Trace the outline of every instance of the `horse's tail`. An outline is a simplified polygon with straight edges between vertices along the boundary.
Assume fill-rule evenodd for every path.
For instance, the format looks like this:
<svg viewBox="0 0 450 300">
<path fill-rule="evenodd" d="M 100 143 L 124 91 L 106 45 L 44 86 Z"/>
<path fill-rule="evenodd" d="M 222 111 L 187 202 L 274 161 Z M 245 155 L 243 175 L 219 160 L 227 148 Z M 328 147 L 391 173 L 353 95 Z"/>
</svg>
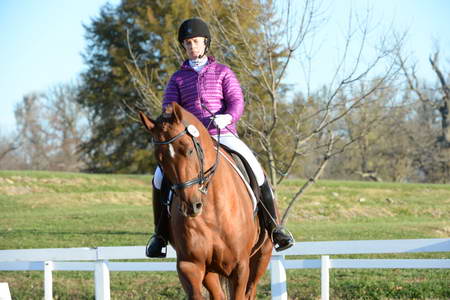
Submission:
<svg viewBox="0 0 450 300">
<path fill-rule="evenodd" d="M 222 289 L 223 290 L 225 295 L 225 299 L 230 300 L 231 298 L 232 300 L 231 295 L 233 295 L 234 287 L 232 280 L 224 276 L 220 275 L 220 281 Z"/>
<path fill-rule="evenodd" d="M 231 295 L 233 295 L 234 287 L 232 280 L 224 276 L 220 275 L 219 276 L 220 284 L 223 292 L 224 292 L 226 300 L 230 300 L 232 299 Z M 211 297 L 208 291 L 205 287 L 202 287 L 202 296 L 207 299 L 211 299 Z"/>
</svg>

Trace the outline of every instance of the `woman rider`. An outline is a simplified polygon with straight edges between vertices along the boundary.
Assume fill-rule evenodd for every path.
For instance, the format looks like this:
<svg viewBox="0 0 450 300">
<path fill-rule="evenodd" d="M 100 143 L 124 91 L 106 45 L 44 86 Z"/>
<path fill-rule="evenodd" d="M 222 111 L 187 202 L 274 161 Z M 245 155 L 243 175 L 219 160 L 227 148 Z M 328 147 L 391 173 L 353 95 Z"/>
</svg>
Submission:
<svg viewBox="0 0 450 300">
<path fill-rule="evenodd" d="M 269 233 L 277 251 L 283 250 L 292 246 L 294 242 L 291 234 L 278 224 L 273 193 L 260 164 L 248 146 L 237 137 L 236 124 L 242 115 L 244 107 L 244 101 L 242 91 L 238 79 L 229 67 L 218 63 L 213 57 L 206 55 L 210 45 L 211 37 L 207 24 L 199 18 L 192 18 L 184 21 L 179 28 L 178 41 L 185 50 L 188 58 L 176 72 L 172 75 L 166 88 L 163 103 L 163 108 L 175 101 L 199 119 L 205 126 L 213 138 L 217 138 L 220 130 L 220 143 L 242 155 L 251 167 L 261 191 L 262 201 L 265 207 L 262 212 L 266 214 L 266 228 Z M 158 166 L 153 179 L 153 203 L 155 219 L 155 233 L 151 238 L 146 248 L 146 256 L 151 257 L 166 257 L 162 250 L 168 244 L 168 215 L 164 205 L 169 193 L 160 168 Z M 212 117 L 215 127 L 211 122 Z"/>
</svg>

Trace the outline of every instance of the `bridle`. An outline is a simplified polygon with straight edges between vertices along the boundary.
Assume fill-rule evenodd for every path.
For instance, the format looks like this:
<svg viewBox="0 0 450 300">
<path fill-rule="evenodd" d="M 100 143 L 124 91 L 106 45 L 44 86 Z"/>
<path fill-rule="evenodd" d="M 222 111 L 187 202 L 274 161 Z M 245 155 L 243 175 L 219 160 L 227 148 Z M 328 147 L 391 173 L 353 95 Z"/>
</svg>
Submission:
<svg viewBox="0 0 450 300">
<path fill-rule="evenodd" d="M 198 139 L 200 135 L 199 131 L 194 125 L 188 124 L 183 121 L 185 129 L 180 132 L 173 137 L 165 141 L 158 141 L 153 138 L 153 144 L 158 145 L 167 145 L 173 143 L 186 134 L 191 137 L 196 151 L 200 169 L 199 173 L 197 177 L 182 183 L 176 183 L 171 185 L 171 190 L 175 192 L 179 190 L 187 188 L 196 184 L 199 184 L 199 191 L 203 194 L 207 194 L 208 188 L 209 183 L 212 177 L 215 173 L 218 163 L 219 159 L 218 146 L 217 149 L 215 164 L 205 171 L 204 170 L 204 160 L 205 158 L 203 149 Z"/>
</svg>

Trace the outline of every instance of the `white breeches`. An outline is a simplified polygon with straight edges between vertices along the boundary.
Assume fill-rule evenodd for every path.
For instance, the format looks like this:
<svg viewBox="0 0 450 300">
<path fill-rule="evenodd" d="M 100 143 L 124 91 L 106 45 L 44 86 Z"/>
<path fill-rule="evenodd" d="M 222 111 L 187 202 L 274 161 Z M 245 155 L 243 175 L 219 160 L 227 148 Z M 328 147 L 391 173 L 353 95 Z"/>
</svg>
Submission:
<svg viewBox="0 0 450 300">
<path fill-rule="evenodd" d="M 255 175 L 258 185 L 260 186 L 264 183 L 265 179 L 264 172 L 260 164 L 253 153 L 248 146 L 237 137 L 231 134 L 220 135 L 220 143 L 226 146 L 232 150 L 237 152 L 243 156 L 249 164 L 253 171 Z M 162 184 L 163 174 L 160 168 L 157 166 L 153 179 L 153 183 L 156 189 L 160 189 Z M 214 135 L 213 138 L 218 139 L 218 136 Z"/>
</svg>

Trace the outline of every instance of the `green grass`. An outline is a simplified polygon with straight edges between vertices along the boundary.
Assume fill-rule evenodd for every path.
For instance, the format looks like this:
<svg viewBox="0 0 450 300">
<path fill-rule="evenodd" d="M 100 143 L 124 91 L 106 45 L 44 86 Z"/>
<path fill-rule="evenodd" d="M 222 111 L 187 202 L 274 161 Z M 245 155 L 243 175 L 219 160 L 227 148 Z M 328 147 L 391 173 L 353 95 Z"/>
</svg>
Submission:
<svg viewBox="0 0 450 300">
<path fill-rule="evenodd" d="M 151 204 L 151 177 L 128 175 L 94 175 L 90 174 L 20 171 L 0 171 L 0 249 L 117 246 L 144 245 L 153 227 Z M 298 241 L 428 238 L 450 237 L 450 185 L 438 185 L 326 181 L 319 181 L 296 204 L 289 217 L 287 225 Z M 450 271 L 444 270 L 331 270 L 331 299 L 450 299 Z M 175 272 L 112 272 L 111 277 L 112 299 L 183 299 L 184 295 Z M 94 299 L 93 272 L 54 272 L 54 299 Z M 0 272 L 0 282 L 8 282 L 14 299 L 41 299 L 43 294 L 43 272 Z M 288 292 L 290 299 L 320 299 L 320 270 L 288 270 Z M 282 212 L 301 184 L 301 180 L 289 180 L 278 188 L 279 204 Z M 449 253 L 426 254 L 353 256 L 351 257 L 420 258 L 449 258 Z M 266 274 L 258 289 L 258 299 L 270 299 L 270 275 Z"/>
</svg>

